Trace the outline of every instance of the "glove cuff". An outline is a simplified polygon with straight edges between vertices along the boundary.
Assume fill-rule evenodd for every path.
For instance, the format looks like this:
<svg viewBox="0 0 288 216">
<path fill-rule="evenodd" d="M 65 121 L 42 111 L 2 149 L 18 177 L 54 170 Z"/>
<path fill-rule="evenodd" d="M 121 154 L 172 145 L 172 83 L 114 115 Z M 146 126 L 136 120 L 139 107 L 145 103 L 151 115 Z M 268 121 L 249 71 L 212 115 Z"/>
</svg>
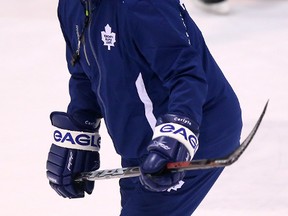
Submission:
<svg viewBox="0 0 288 216">
<path fill-rule="evenodd" d="M 53 127 L 53 138 L 52 143 L 58 146 L 65 148 L 82 150 L 91 151 L 99 151 L 100 149 L 100 144 L 101 138 L 98 132 L 93 133 L 78 131 L 73 131 L 64 129 L 56 128 L 58 127 Z"/>
<path fill-rule="evenodd" d="M 154 133 L 152 140 L 159 137 L 169 137 L 179 142 L 183 145 L 184 145 L 191 157 L 187 160 L 192 160 L 197 150 L 199 145 L 198 140 L 199 133 L 199 129 L 198 125 L 189 118 L 188 117 L 176 114 L 171 114 L 169 113 L 162 116 L 157 119 L 157 123 L 155 128 Z"/>
<path fill-rule="evenodd" d="M 62 112 L 52 112 L 50 116 L 53 127 L 53 138 L 52 143 L 63 148 L 83 150 L 90 151 L 99 151 L 101 138 L 98 132 L 99 126 L 90 126 L 92 125 L 85 126 L 78 124 L 71 116 L 66 113 Z M 100 119 L 96 124 L 100 125 Z"/>
<path fill-rule="evenodd" d="M 199 146 L 198 139 L 196 135 L 189 129 L 186 127 L 176 123 L 164 123 L 155 127 L 154 134 L 152 140 L 163 136 L 172 138 L 176 140 L 185 146 L 188 152 L 189 152 L 190 158 L 189 160 L 192 160 Z"/>
</svg>

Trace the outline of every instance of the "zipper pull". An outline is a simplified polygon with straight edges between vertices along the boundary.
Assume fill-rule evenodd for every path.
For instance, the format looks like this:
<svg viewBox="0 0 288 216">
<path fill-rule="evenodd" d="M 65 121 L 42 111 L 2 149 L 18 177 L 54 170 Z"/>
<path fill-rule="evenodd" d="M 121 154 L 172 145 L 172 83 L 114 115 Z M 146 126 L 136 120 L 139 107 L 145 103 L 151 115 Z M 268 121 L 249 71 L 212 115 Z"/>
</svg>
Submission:
<svg viewBox="0 0 288 216">
<path fill-rule="evenodd" d="M 87 1 L 85 1 L 85 13 L 86 17 L 89 17 L 89 6 Z"/>
</svg>

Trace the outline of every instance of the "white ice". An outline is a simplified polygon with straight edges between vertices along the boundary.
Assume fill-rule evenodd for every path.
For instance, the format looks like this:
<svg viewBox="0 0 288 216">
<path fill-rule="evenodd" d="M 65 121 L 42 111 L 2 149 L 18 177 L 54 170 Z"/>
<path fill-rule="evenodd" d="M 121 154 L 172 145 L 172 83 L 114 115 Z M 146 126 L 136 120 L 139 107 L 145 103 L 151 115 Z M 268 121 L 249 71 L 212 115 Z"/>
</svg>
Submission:
<svg viewBox="0 0 288 216">
<path fill-rule="evenodd" d="M 84 199 L 72 200 L 60 198 L 51 190 L 45 175 L 45 164 L 50 144 L 50 130 L 49 113 L 54 110 L 65 110 L 69 100 L 67 84 L 68 76 L 65 60 L 64 42 L 56 16 L 57 0 L 38 1 L 34 0 L 16 1 L 2 1 L 0 3 L 0 96 L 1 100 L 0 113 L 1 127 L 0 138 L 0 174 L 1 178 L 0 189 L 0 215 L 39 216 L 88 215 L 119 216 L 120 206 L 120 199 L 117 180 L 105 180 L 96 182 L 94 193 Z M 229 16 L 219 16 L 203 12 L 196 8 L 187 0 L 183 0 L 191 15 L 200 28 L 212 53 L 237 93 L 242 106 L 244 124 L 243 139 L 252 127 L 259 115 L 266 101 L 270 98 L 270 104 L 262 126 L 248 149 L 235 165 L 228 167 L 194 214 L 198 216 L 271 216 L 288 215 L 288 70 L 288 0 L 230 0 L 232 11 Z M 102 169 L 119 167 L 120 163 L 104 127 L 102 127 Z"/>
</svg>

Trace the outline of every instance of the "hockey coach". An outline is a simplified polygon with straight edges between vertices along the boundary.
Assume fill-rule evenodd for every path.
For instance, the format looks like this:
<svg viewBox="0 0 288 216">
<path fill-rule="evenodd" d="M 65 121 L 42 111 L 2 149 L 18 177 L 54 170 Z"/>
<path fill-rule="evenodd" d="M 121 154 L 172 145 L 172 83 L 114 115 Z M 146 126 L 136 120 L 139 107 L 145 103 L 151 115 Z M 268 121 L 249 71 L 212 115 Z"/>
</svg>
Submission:
<svg viewBox="0 0 288 216">
<path fill-rule="evenodd" d="M 121 156 L 122 167 L 141 166 L 141 177 L 126 178 L 119 181 L 121 196 L 121 216 L 190 216 L 207 194 L 223 170 L 223 168 L 189 171 L 173 173 L 166 170 L 165 166 L 168 162 L 189 161 L 193 159 L 214 158 L 224 157 L 238 147 L 242 128 L 241 109 L 236 95 L 206 46 L 203 36 L 183 5 L 177 0 L 59 0 L 58 15 L 66 46 L 67 65 L 71 76 L 69 83 L 70 102 L 65 112 L 52 112 L 50 118 L 54 128 L 53 141 L 48 155 L 47 166 L 47 177 L 52 188 L 61 196 L 68 198 L 82 198 L 86 194 L 91 194 L 94 187 L 94 181 L 75 182 L 74 179 L 79 173 L 99 169 L 100 165 L 100 121 L 104 121 L 117 153 Z"/>
</svg>

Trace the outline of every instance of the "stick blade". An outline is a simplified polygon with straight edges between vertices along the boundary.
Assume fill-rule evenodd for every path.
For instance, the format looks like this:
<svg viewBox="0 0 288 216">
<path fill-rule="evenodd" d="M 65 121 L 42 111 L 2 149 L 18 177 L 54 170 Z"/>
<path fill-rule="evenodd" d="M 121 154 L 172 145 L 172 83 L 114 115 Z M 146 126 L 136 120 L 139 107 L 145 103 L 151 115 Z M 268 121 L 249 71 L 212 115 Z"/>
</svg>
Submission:
<svg viewBox="0 0 288 216">
<path fill-rule="evenodd" d="M 229 166 L 230 165 L 237 161 L 239 158 L 247 148 L 253 139 L 256 133 L 257 132 L 266 112 L 268 106 L 269 100 L 268 100 L 265 105 L 261 114 L 256 123 L 251 131 L 248 135 L 236 150 L 226 157 L 224 158 L 216 159 L 212 159 L 206 160 L 208 159 L 198 160 L 193 160 L 190 162 L 176 162 L 168 163 L 167 165 L 167 169 L 174 170 L 190 170 L 205 169 L 221 167 Z"/>
</svg>

